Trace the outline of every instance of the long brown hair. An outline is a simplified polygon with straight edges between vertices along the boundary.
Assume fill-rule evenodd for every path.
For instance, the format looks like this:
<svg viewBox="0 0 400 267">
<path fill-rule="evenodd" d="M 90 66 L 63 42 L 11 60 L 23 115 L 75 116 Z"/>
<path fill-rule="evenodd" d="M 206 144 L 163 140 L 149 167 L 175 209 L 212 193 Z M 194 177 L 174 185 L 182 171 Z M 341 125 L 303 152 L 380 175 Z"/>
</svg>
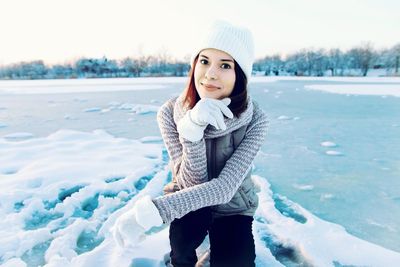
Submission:
<svg viewBox="0 0 400 267">
<path fill-rule="evenodd" d="M 231 102 L 228 106 L 234 115 L 234 116 L 239 117 L 240 114 L 246 110 L 247 106 L 247 79 L 243 71 L 235 60 L 234 69 L 236 78 L 233 90 L 230 96 Z M 186 107 L 192 109 L 200 99 L 200 97 L 196 90 L 194 78 L 194 72 L 198 59 L 198 55 L 194 61 L 193 66 L 190 70 L 188 75 L 189 79 L 185 89 L 183 102 Z"/>
</svg>

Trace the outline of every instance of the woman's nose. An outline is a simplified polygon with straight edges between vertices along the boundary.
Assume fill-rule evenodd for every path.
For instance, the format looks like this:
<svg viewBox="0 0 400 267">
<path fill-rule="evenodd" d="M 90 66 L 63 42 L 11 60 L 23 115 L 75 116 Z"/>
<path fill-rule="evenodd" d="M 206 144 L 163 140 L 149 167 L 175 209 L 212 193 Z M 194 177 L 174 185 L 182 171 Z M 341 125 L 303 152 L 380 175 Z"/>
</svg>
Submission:
<svg viewBox="0 0 400 267">
<path fill-rule="evenodd" d="M 210 66 L 207 70 L 205 74 L 205 77 L 208 79 L 213 80 L 217 79 L 217 75 L 214 67 Z"/>
</svg>

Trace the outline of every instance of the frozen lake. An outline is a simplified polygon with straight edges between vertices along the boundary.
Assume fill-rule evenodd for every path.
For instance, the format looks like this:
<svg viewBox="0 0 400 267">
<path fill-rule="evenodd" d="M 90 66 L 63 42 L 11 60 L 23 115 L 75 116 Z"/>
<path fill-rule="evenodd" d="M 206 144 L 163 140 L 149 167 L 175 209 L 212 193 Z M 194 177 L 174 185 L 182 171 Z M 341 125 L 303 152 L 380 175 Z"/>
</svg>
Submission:
<svg viewBox="0 0 400 267">
<path fill-rule="evenodd" d="M 400 98 L 389 92 L 400 92 L 400 79 L 381 80 L 376 78 L 362 79 L 270 79 L 258 77 L 250 85 L 249 92 L 266 112 L 271 122 L 267 139 L 256 159 L 254 173 L 266 178 L 270 184 L 277 208 L 286 198 L 298 204 L 322 220 L 342 225 L 351 235 L 400 253 Z M 47 136 L 61 129 L 69 129 L 88 132 L 101 128 L 112 136 L 133 139 L 160 136 L 156 120 L 157 108 L 169 98 L 180 93 L 186 82 L 186 78 L 152 79 L 123 79 L 64 81 L 36 81 L 18 82 L 0 81 L 0 139 L 15 142 Z M 367 87 L 383 93 L 375 95 L 366 95 L 324 92 L 319 89 L 337 86 L 346 90 Z M 0 163 L 0 175 L 12 174 L 13 170 Z"/>
</svg>

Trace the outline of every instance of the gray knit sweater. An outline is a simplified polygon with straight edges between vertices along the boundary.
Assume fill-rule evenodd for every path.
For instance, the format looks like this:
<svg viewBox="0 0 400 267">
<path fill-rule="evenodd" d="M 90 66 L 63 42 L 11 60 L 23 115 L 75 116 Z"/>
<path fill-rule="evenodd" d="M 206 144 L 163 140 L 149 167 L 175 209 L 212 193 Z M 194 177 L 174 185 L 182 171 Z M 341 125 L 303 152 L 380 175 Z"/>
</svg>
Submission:
<svg viewBox="0 0 400 267">
<path fill-rule="evenodd" d="M 224 117 L 227 130 L 217 130 L 213 125 L 208 125 L 204 132 L 204 137 L 199 141 L 191 142 L 178 135 L 176 124 L 187 112 L 187 108 L 183 106 L 182 95 L 170 99 L 162 105 L 157 114 L 157 119 L 163 140 L 176 175 L 176 180 L 181 190 L 174 193 L 158 197 L 153 200 L 160 213 L 164 223 L 170 223 L 176 218 L 180 218 L 190 212 L 204 207 L 228 203 L 238 189 L 250 168 L 255 157 L 265 139 L 268 125 L 267 115 L 248 95 L 248 104 L 246 110 L 239 116 L 231 119 Z M 212 179 L 208 182 L 205 139 L 219 137 L 231 132 L 245 125 L 248 125 L 245 137 L 227 162 L 217 179 Z"/>
</svg>

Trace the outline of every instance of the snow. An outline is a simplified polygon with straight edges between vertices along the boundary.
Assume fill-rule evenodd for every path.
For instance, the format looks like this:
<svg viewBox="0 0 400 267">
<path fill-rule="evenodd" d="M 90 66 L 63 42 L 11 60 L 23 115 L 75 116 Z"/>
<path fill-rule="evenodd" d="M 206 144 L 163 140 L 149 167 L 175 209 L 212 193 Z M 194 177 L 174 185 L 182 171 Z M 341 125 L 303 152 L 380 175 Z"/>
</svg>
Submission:
<svg viewBox="0 0 400 267">
<path fill-rule="evenodd" d="M 159 137 L 151 136 L 137 140 L 114 137 L 101 129 L 90 132 L 86 132 L 62 129 L 46 137 L 28 139 L 19 141 L 0 139 L 0 163 L 0 185 L 3 189 L 0 193 L 0 214 L 2 218 L 0 225 L 0 253 L 2 266 L 30 266 L 34 264 L 48 266 L 162 266 L 163 256 L 169 252 L 168 224 L 147 233 L 146 239 L 135 248 L 122 249 L 117 246 L 110 233 L 110 229 L 113 225 L 117 217 L 132 207 L 137 199 L 146 194 L 155 197 L 162 194 L 162 186 L 169 181 L 170 175 L 167 156 Z M 256 212 L 253 230 L 257 253 L 257 266 L 283 266 L 282 262 L 297 264 L 301 262 L 319 266 L 334 266 L 334 262 L 349 265 L 376 266 L 391 266 L 392 263 L 400 261 L 400 253 L 395 252 L 362 240 L 347 233 L 342 226 L 324 221 L 282 196 L 277 196 L 270 190 L 270 185 L 264 177 L 253 175 L 253 179 L 259 188 L 260 205 Z M 313 190 L 312 185 L 299 185 L 300 190 Z M 284 249 L 294 252 L 285 254 L 279 253 Z"/>
<path fill-rule="evenodd" d="M 53 94 L 77 92 L 93 92 L 116 91 L 152 90 L 155 90 L 165 88 L 165 84 L 179 82 L 179 78 L 122 78 L 102 79 L 98 78 L 92 79 L 67 79 L 45 80 L 4 80 L 0 81 L 0 93 L 15 94 Z M 34 90 L 25 90 L 29 88 Z"/>
<path fill-rule="evenodd" d="M 252 76 L 250 80 L 252 84 L 253 83 L 278 82 L 276 81 L 315 81 L 338 82 L 361 83 L 400 83 L 400 78 L 396 77 L 342 77 L 338 76 L 332 77 L 309 77 L 303 76 L 305 77 L 291 76 Z"/>
<path fill-rule="evenodd" d="M 337 145 L 337 144 L 331 141 L 323 141 L 325 142 L 321 142 L 320 145 L 324 147 L 336 147 Z"/>
<path fill-rule="evenodd" d="M 327 155 L 336 156 L 342 156 L 343 154 L 342 152 L 333 150 L 329 150 L 325 152 Z"/>
<path fill-rule="evenodd" d="M 306 184 L 294 184 L 293 186 L 297 189 L 304 191 L 310 191 L 314 189 L 314 185 Z"/>
<path fill-rule="evenodd" d="M 128 103 L 124 103 L 120 105 L 114 105 L 113 108 L 116 109 L 123 110 L 127 110 L 132 112 L 136 114 L 143 114 L 152 113 L 157 113 L 159 106 L 152 105 L 136 104 Z"/>
<path fill-rule="evenodd" d="M 83 112 L 90 113 L 96 113 L 103 114 L 111 111 L 118 110 L 128 111 L 132 114 L 136 114 L 140 115 L 152 113 L 157 113 L 159 106 L 146 104 L 124 103 L 117 103 L 113 102 L 108 104 L 108 106 L 102 107 L 92 107 L 84 109 Z M 76 120 L 79 119 L 75 117 L 68 114 L 64 114 L 64 119 L 69 120 Z"/>
<path fill-rule="evenodd" d="M 317 84 L 305 86 L 306 89 L 319 90 L 331 93 L 342 94 L 349 95 L 347 94 L 358 95 L 371 95 L 388 96 L 386 95 L 400 97 L 400 84 L 376 84 L 378 85 L 370 84 L 361 84 L 353 85 L 349 84 L 333 85 Z"/>
<path fill-rule="evenodd" d="M 256 219 L 260 222 L 257 226 L 257 232 L 261 238 L 265 235 L 272 239 L 267 242 L 279 245 L 294 251 L 297 256 L 297 260 L 292 260 L 292 264 L 305 264 L 307 266 L 333 266 L 334 262 L 343 265 L 368 266 L 393 266 L 399 260 L 400 254 L 367 242 L 348 234 L 342 226 L 324 221 L 313 215 L 298 205 L 284 198 L 285 203 L 290 208 L 291 216 L 285 216 L 275 207 L 275 203 L 273 197 L 273 193 L 267 180 L 259 176 L 253 176 L 253 180 L 262 189 L 259 194 L 260 204 L 256 214 Z M 304 221 L 296 220 L 295 217 L 302 217 Z"/>
<path fill-rule="evenodd" d="M 280 116 L 276 119 L 281 120 L 290 120 L 291 118 L 287 116 L 283 115 Z"/>
<path fill-rule="evenodd" d="M 60 130 L 45 138 L 38 138 L 27 141 L 13 142 L 2 139 L 0 145 L 2 152 L 0 158 L 0 183 L 4 189 L 0 195 L 2 213 L 0 251 L 3 261 L 15 257 L 21 257 L 36 246 L 51 240 L 49 247 L 43 252 L 44 260 L 49 263 L 61 260 L 71 263 L 80 259 L 77 250 L 84 249 L 77 247 L 78 241 L 84 233 L 96 243 L 105 238 L 109 242 L 109 229 L 118 214 L 122 212 L 121 206 L 125 206 L 139 191 L 149 181 L 156 184 L 140 191 L 152 194 L 159 193 L 167 172 L 159 167 L 162 157 L 161 144 L 143 144 L 137 140 L 133 140 L 114 138 L 102 130 L 87 133 L 68 130 Z M 10 168 L 14 169 L 13 173 L 8 173 Z M 94 244 L 89 242 L 89 247 Z"/>
</svg>

